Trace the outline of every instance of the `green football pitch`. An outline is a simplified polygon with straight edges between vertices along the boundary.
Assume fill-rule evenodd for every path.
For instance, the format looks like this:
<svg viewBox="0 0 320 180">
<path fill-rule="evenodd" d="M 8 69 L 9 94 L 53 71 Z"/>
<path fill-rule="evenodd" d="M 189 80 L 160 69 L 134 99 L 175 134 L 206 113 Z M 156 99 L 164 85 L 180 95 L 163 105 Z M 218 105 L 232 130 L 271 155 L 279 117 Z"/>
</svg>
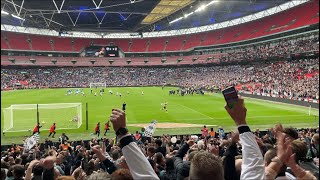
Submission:
<svg viewBox="0 0 320 180">
<path fill-rule="evenodd" d="M 57 126 L 57 132 L 56 137 L 52 140 L 57 141 L 61 133 L 64 132 L 73 140 L 89 139 L 93 137 L 92 133 L 96 123 L 101 121 L 101 130 L 108 119 L 113 108 L 121 108 L 124 101 L 127 105 L 127 124 L 130 132 L 134 132 L 154 120 L 158 122 L 155 135 L 170 134 L 191 134 L 200 133 L 201 126 L 205 125 L 216 129 L 221 126 L 227 131 L 231 131 L 236 129 L 233 122 L 224 109 L 225 102 L 223 96 L 217 93 L 212 94 L 179 96 L 175 95 L 169 95 L 168 91 L 177 88 L 169 87 L 162 88 L 160 87 L 123 87 L 119 88 L 106 88 L 103 96 L 99 96 L 99 89 L 93 89 L 93 92 L 97 92 L 97 97 L 90 93 L 90 89 L 84 89 L 86 96 L 78 95 L 65 95 L 68 89 L 47 89 L 11 91 L 1 92 L 1 129 L 3 132 L 4 122 L 4 109 L 16 104 L 40 104 L 63 103 L 82 103 L 82 124 L 80 128 L 72 129 L 61 129 L 67 126 L 70 127 L 70 121 L 62 118 L 64 116 L 70 116 L 71 110 L 52 111 L 51 119 L 46 118 L 42 120 L 43 114 L 39 113 L 39 118 L 40 122 L 45 122 L 44 126 L 41 131 L 41 141 L 48 136 L 48 130 L 52 122 L 56 122 Z M 312 109 L 309 116 L 309 108 L 305 107 L 267 101 L 255 99 L 245 98 L 245 103 L 248 110 L 247 115 L 247 121 L 252 129 L 259 128 L 261 131 L 271 127 L 277 123 L 281 123 L 286 126 L 299 127 L 315 127 L 319 126 L 318 109 Z M 30 114 L 36 117 L 36 111 L 32 110 L 13 117 L 13 130 L 19 129 L 19 132 L 6 132 L 1 138 L 1 144 L 21 143 L 24 138 L 30 135 L 30 130 L 32 130 L 36 123 L 36 118 L 31 118 Z M 85 107 L 87 102 L 88 104 L 88 131 L 86 131 L 86 114 Z M 161 104 L 168 101 L 168 112 L 162 110 Z M 115 132 L 109 131 L 106 137 L 113 137 Z M 122 97 L 116 96 L 116 92 L 122 93 Z M 113 91 L 113 95 L 108 94 L 110 89 Z"/>
</svg>

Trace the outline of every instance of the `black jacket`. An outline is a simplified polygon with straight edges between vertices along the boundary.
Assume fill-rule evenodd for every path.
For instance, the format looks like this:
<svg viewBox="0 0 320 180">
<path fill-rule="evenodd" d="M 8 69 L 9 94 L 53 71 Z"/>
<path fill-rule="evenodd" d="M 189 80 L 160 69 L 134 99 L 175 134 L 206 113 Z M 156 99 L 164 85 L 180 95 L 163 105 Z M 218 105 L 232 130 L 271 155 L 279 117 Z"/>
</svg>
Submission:
<svg viewBox="0 0 320 180">
<path fill-rule="evenodd" d="M 177 176 L 177 180 L 182 180 L 187 177 L 189 177 L 190 166 L 191 162 L 190 161 L 184 162 L 183 163 L 183 158 L 189 149 L 189 146 L 186 142 L 179 150 L 174 159 L 174 166 L 176 170 Z"/>
</svg>

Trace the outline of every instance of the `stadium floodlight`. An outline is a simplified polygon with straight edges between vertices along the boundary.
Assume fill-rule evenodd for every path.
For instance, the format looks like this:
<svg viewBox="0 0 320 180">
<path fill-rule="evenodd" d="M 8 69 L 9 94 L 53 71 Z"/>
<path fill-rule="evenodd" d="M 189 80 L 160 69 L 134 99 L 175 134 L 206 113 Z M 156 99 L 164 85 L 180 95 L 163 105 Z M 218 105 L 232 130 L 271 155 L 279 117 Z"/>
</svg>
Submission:
<svg viewBox="0 0 320 180">
<path fill-rule="evenodd" d="M 5 15 L 9 15 L 9 13 L 5 11 L 1 10 L 1 14 Z"/>
<path fill-rule="evenodd" d="M 12 17 L 16 18 L 20 20 L 25 21 L 25 19 L 18 16 L 12 14 Z"/>
<path fill-rule="evenodd" d="M 186 14 L 185 13 L 184 18 L 186 18 L 194 13 L 195 12 L 190 12 L 192 13 Z"/>
<path fill-rule="evenodd" d="M 181 18 L 178 18 L 168 23 L 171 24 L 181 20 L 182 18 L 183 20 L 183 17 L 179 17 Z"/>
<path fill-rule="evenodd" d="M 209 6 L 210 5 L 218 2 L 218 0 L 214 0 L 209 3 L 206 5 Z"/>
<path fill-rule="evenodd" d="M 197 10 L 196 8 L 195 12 L 199 12 L 202 11 L 206 9 L 206 5 L 204 5 L 200 6 Z"/>
</svg>

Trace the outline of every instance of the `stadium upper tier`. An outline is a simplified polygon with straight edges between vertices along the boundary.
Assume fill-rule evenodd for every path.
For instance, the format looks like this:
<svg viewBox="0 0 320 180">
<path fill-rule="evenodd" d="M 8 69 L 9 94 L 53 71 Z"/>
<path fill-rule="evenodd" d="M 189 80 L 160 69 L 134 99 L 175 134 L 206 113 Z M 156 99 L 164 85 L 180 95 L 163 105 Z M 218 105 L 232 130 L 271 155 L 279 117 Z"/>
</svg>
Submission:
<svg viewBox="0 0 320 180">
<path fill-rule="evenodd" d="M 34 66 L 111 66 L 144 66 L 167 65 L 186 65 L 193 64 L 234 63 L 244 61 L 264 61 L 271 58 L 281 60 L 291 57 L 300 57 L 296 55 L 302 53 L 308 56 L 318 56 L 319 52 L 319 36 L 311 35 L 312 36 L 295 39 L 283 39 L 276 41 L 272 41 L 267 44 L 263 43 L 245 47 L 240 47 L 232 51 L 221 53 L 221 51 L 216 53 L 200 55 L 157 57 L 143 57 L 121 58 L 109 58 L 87 57 L 58 57 L 38 56 L 34 57 L 30 56 L 9 56 L 1 55 L 1 65 Z"/>
<path fill-rule="evenodd" d="M 47 51 L 70 52 L 81 52 L 86 47 L 92 44 L 97 45 L 107 45 L 111 43 L 120 47 L 125 52 L 153 52 L 176 51 L 182 51 L 191 49 L 195 47 L 215 45 L 241 41 L 269 35 L 290 30 L 309 25 L 319 23 L 319 1 L 316 0 L 274 15 L 262 19 L 226 28 L 203 33 L 180 36 L 155 38 L 151 38 L 115 39 L 99 39 L 77 38 L 45 36 L 26 34 L 21 34 L 10 32 L 1 31 L 1 49 L 23 50 L 34 51 Z"/>
</svg>

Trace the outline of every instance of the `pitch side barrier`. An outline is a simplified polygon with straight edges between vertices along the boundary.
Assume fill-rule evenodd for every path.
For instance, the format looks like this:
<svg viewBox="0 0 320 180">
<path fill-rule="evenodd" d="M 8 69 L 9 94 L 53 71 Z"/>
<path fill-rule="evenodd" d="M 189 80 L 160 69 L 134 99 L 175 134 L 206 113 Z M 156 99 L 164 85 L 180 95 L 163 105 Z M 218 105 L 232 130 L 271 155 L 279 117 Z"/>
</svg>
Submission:
<svg viewBox="0 0 320 180">
<path fill-rule="evenodd" d="M 304 101 L 294 100 L 283 98 L 276 97 L 264 96 L 257 95 L 251 94 L 239 93 L 239 95 L 246 97 L 265 100 L 271 101 L 284 103 L 296 105 L 308 107 L 312 106 L 310 107 L 314 108 L 319 109 L 319 104 L 317 103 L 308 102 Z"/>
</svg>

